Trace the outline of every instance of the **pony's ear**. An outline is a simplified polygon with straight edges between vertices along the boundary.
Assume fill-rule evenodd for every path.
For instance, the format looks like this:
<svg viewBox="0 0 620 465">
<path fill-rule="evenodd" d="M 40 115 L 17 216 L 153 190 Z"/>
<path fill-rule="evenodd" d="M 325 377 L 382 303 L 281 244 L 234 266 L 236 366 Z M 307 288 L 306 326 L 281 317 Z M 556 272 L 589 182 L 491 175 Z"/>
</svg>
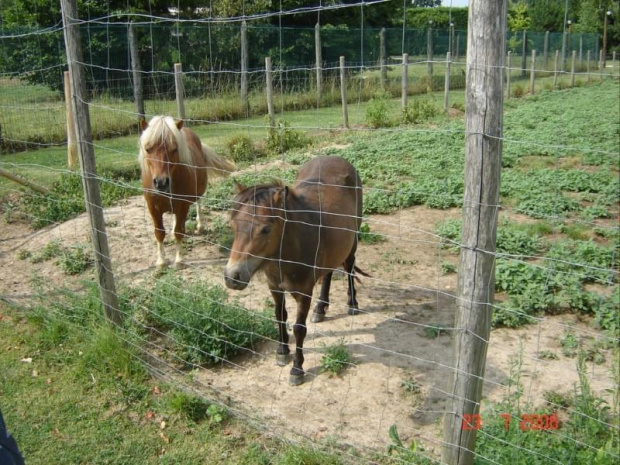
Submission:
<svg viewBox="0 0 620 465">
<path fill-rule="evenodd" d="M 278 208 L 285 209 L 285 200 L 289 194 L 289 190 L 288 186 L 284 186 L 277 189 L 274 193 L 272 197 L 272 205 Z"/>
<path fill-rule="evenodd" d="M 236 194 L 239 194 L 247 189 L 248 188 L 244 185 L 236 181 L 235 180 L 234 186 L 235 184 L 235 190 Z"/>
<path fill-rule="evenodd" d="M 183 128 L 184 122 L 182 119 L 178 119 L 180 120 L 175 120 L 175 125 L 177 126 L 178 130 L 181 130 Z"/>
<path fill-rule="evenodd" d="M 141 132 L 144 132 L 148 126 L 148 123 L 147 123 L 145 118 L 143 116 L 139 121 L 139 128 Z"/>
</svg>

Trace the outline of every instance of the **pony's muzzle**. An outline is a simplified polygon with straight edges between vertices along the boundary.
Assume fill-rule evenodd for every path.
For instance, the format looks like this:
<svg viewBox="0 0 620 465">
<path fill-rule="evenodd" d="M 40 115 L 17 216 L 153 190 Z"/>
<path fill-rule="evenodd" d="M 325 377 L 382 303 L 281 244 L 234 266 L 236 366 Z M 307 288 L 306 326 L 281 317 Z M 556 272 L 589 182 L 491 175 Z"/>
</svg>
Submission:
<svg viewBox="0 0 620 465">
<path fill-rule="evenodd" d="M 170 178 L 168 177 L 155 177 L 153 180 L 153 184 L 155 189 L 161 192 L 169 192 L 170 188 Z"/>
<path fill-rule="evenodd" d="M 225 274 L 225 283 L 228 288 L 235 290 L 241 290 L 245 289 L 248 285 L 250 279 L 245 279 L 241 272 L 238 270 L 234 270 L 229 271 L 227 267 Z"/>
</svg>

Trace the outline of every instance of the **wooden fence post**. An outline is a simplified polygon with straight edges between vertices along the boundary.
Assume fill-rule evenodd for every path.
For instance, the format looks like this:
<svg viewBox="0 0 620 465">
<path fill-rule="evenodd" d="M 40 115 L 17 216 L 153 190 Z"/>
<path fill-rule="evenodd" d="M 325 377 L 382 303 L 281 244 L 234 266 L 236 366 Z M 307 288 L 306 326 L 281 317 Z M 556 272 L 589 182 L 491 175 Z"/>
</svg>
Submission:
<svg viewBox="0 0 620 465">
<path fill-rule="evenodd" d="M 566 57 L 567 45 L 568 35 L 566 31 L 563 32 L 562 41 L 561 64 L 562 70 L 563 71 L 565 70 L 566 66 Z"/>
<path fill-rule="evenodd" d="M 322 68 L 322 50 L 321 46 L 320 25 L 317 23 L 315 26 L 315 50 L 316 72 L 317 100 L 319 103 L 321 98 L 322 92 L 323 83 Z"/>
<path fill-rule="evenodd" d="M 450 79 L 451 61 L 450 52 L 447 52 L 446 57 L 446 70 L 445 74 L 444 97 L 444 111 L 448 114 L 449 106 L 449 101 L 450 83 Z"/>
<path fill-rule="evenodd" d="M 545 34 L 543 50 L 543 57 L 545 71 L 547 69 L 548 63 L 549 42 L 550 32 L 546 30 Z"/>
<path fill-rule="evenodd" d="M 95 259 L 101 297 L 106 318 L 116 324 L 120 324 L 122 320 L 117 297 L 102 206 L 93 147 L 89 110 L 88 105 L 85 100 L 86 94 L 84 74 L 82 68 L 83 58 L 80 40 L 79 21 L 76 0 L 61 0 L 62 15 L 67 58 L 73 95 L 72 102 L 78 143 L 86 209 L 90 220 L 91 236 L 95 252 Z"/>
<path fill-rule="evenodd" d="M 599 58 L 599 63 L 600 77 L 600 81 L 603 81 L 604 67 L 604 53 L 602 49 L 601 49 L 599 53 L 600 57 Z"/>
<path fill-rule="evenodd" d="M 184 91 L 182 64 L 180 63 L 174 63 L 174 72 L 175 82 L 176 96 L 177 110 L 178 118 L 184 120 L 186 116 L 185 112 L 184 97 L 185 92 Z"/>
<path fill-rule="evenodd" d="M 275 116 L 273 100 L 272 70 L 272 62 L 271 57 L 265 57 L 266 81 L 266 93 L 268 110 L 270 125 L 273 129 L 275 126 Z"/>
<path fill-rule="evenodd" d="M 432 91 L 433 84 L 432 86 L 433 66 L 433 44 L 432 27 L 427 28 L 427 68 L 428 84 Z"/>
<path fill-rule="evenodd" d="M 348 116 L 347 101 L 347 89 L 345 61 L 345 56 L 340 56 L 340 67 L 341 89 L 341 93 L 343 116 L 344 128 L 349 128 Z"/>
<path fill-rule="evenodd" d="M 386 29 L 382 28 L 380 32 L 380 77 L 381 87 L 385 90 L 387 83 L 387 59 L 386 36 Z"/>
<path fill-rule="evenodd" d="M 579 66 L 582 67 L 583 65 L 583 34 L 580 34 L 579 39 Z"/>
<path fill-rule="evenodd" d="M 78 162 L 77 159 L 77 149 L 76 136 L 73 112 L 72 96 L 73 94 L 71 88 L 69 71 L 64 71 L 64 92 L 66 108 L 67 139 L 68 168 L 72 170 L 76 170 Z"/>
<path fill-rule="evenodd" d="M 508 50 L 507 54 L 506 73 L 506 86 L 507 90 L 506 95 L 506 99 L 510 99 L 511 93 L 510 89 L 511 85 L 511 64 L 512 52 Z"/>
<path fill-rule="evenodd" d="M 455 55 L 454 60 L 457 61 L 458 61 L 459 56 L 460 42 L 460 34 L 457 34 L 456 40 Z"/>
<path fill-rule="evenodd" d="M 485 369 L 486 356 L 490 331 L 492 304 L 494 296 L 494 271 L 502 149 L 504 39 L 505 35 L 506 3 L 493 0 L 473 0 L 469 5 L 467 59 L 465 184 L 462 221 L 461 247 L 457 291 L 457 313 L 453 338 L 454 368 L 452 374 L 452 384 L 448 389 L 451 395 L 444 418 L 444 428 L 442 462 L 452 465 L 465 465 L 473 463 L 477 430 L 463 427 L 465 419 L 479 413 Z"/>
<path fill-rule="evenodd" d="M 143 86 L 141 69 L 138 50 L 138 39 L 133 22 L 129 27 L 128 35 L 132 70 L 134 99 L 139 121 L 145 118 L 145 111 L 143 93 Z"/>
<path fill-rule="evenodd" d="M 559 50 L 556 50 L 555 55 L 554 74 L 553 89 L 557 88 L 558 77 L 559 71 Z"/>
<path fill-rule="evenodd" d="M 401 103 L 402 111 L 404 112 L 407 106 L 408 92 L 408 54 L 404 53 L 402 56 L 402 75 L 401 82 L 402 90 Z"/>
<path fill-rule="evenodd" d="M 521 66 L 521 77 L 524 78 L 526 77 L 526 65 L 527 43 L 527 31 L 523 29 L 522 38 L 522 45 Z"/>
<path fill-rule="evenodd" d="M 587 78 L 587 82 L 590 83 L 591 81 L 590 69 L 591 55 L 591 50 L 588 50 L 587 53 L 587 61 L 586 68 Z"/>
<path fill-rule="evenodd" d="M 572 51 L 571 66 L 571 73 L 570 86 L 573 87 L 575 86 L 575 82 L 576 62 L 576 51 L 574 50 Z"/>
<path fill-rule="evenodd" d="M 536 50 L 532 50 L 531 60 L 530 77 L 530 93 L 532 96 L 535 92 L 535 77 L 536 67 L 535 69 L 536 63 Z"/>
<path fill-rule="evenodd" d="M 616 69 L 616 51 L 613 51 L 612 54 L 612 75 L 615 73 Z"/>
<path fill-rule="evenodd" d="M 244 19 L 241 26 L 241 82 L 240 84 L 241 88 L 240 90 L 241 98 L 246 108 L 248 108 L 248 68 L 249 64 L 248 47 L 247 27 L 247 23 Z"/>
</svg>

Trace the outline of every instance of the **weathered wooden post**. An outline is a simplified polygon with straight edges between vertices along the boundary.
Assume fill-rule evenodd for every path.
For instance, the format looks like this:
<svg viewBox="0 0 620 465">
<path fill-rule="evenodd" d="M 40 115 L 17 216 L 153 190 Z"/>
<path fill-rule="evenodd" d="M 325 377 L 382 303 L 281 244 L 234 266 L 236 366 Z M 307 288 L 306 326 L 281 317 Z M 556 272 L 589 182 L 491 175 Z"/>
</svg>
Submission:
<svg viewBox="0 0 620 465">
<path fill-rule="evenodd" d="M 70 87 L 73 93 L 71 100 L 73 106 L 75 126 L 76 130 L 86 208 L 90 220 L 91 236 L 95 252 L 95 260 L 100 292 L 104 310 L 107 319 L 116 324 L 120 324 L 122 319 L 119 308 L 103 213 L 92 140 L 92 135 L 88 105 L 85 100 L 86 96 L 85 81 L 82 66 L 83 58 L 80 40 L 79 21 L 76 0 L 61 0 L 62 16 L 63 20 L 67 59 L 71 83 Z"/>
<path fill-rule="evenodd" d="M 432 90 L 433 62 L 433 44 L 432 25 L 429 25 L 427 32 L 427 67 L 428 85 Z M 429 24 L 433 24 L 430 21 Z"/>
<path fill-rule="evenodd" d="M 530 77 L 530 93 L 532 96 L 535 92 L 535 77 L 536 67 L 535 69 L 536 61 L 536 50 L 532 50 L 531 60 Z"/>
<path fill-rule="evenodd" d="M 241 82 L 240 84 L 241 88 L 240 90 L 241 98 L 246 108 L 248 108 L 248 69 L 249 65 L 248 46 L 247 27 L 247 23 L 244 19 L 241 26 Z"/>
<path fill-rule="evenodd" d="M 560 60 L 559 54 L 559 50 L 556 50 L 555 55 L 554 71 L 554 75 L 553 88 L 557 88 L 558 77 L 559 71 L 559 58 Z"/>
<path fill-rule="evenodd" d="M 68 165 L 69 169 L 74 170 L 77 168 L 78 160 L 75 126 L 73 112 L 73 106 L 71 101 L 73 93 L 72 93 L 70 81 L 70 75 L 69 71 L 64 71 L 64 90 L 66 113 L 67 135 L 67 145 Z"/>
<path fill-rule="evenodd" d="M 507 87 L 506 98 L 510 100 L 511 92 L 511 62 L 512 52 L 508 50 L 507 54 L 506 73 L 506 89 Z"/>
<path fill-rule="evenodd" d="M 545 33 L 543 51 L 543 57 L 545 71 L 547 69 L 548 63 L 549 42 L 550 32 L 547 30 Z"/>
<path fill-rule="evenodd" d="M 583 34 L 580 34 L 579 39 L 579 66 L 582 67 L 583 65 Z"/>
<path fill-rule="evenodd" d="M 571 66 L 571 73 L 570 86 L 573 87 L 575 86 L 575 82 L 576 64 L 576 51 L 574 50 L 572 51 Z"/>
<path fill-rule="evenodd" d="M 586 68 L 587 78 L 587 82 L 590 83 L 591 81 L 590 67 L 591 57 L 591 52 L 589 49 L 587 52 L 587 61 Z"/>
<path fill-rule="evenodd" d="M 387 83 L 387 60 L 386 37 L 386 29 L 382 28 L 380 32 L 380 77 L 381 87 L 385 90 Z"/>
<path fill-rule="evenodd" d="M 316 71 L 317 101 L 321 102 L 320 101 L 322 93 L 323 84 L 322 67 L 322 51 L 320 31 L 320 25 L 318 22 L 315 26 L 315 51 Z"/>
<path fill-rule="evenodd" d="M 128 34 L 130 53 L 132 71 L 134 100 L 136 105 L 136 109 L 139 121 L 145 118 L 145 113 L 143 91 L 143 86 L 142 75 L 139 57 L 138 47 L 138 39 L 134 24 L 130 24 Z"/>
<path fill-rule="evenodd" d="M 177 110 L 178 118 L 185 119 L 186 115 L 185 113 L 184 96 L 185 95 L 184 88 L 183 79 L 182 64 L 177 62 L 174 66 L 174 72 L 175 82 L 176 96 Z"/>
<path fill-rule="evenodd" d="M 449 103 L 450 81 L 450 73 L 451 65 L 450 60 L 451 62 L 450 52 L 447 52 L 446 57 L 446 69 L 445 74 L 444 97 L 444 111 L 447 113 L 449 109 Z"/>
<path fill-rule="evenodd" d="M 451 395 L 444 418 L 442 462 L 452 465 L 465 465 L 473 463 L 477 430 L 463 427 L 474 415 L 479 414 L 491 320 L 492 305 L 494 297 L 494 270 L 497 222 L 499 211 L 499 192 L 502 157 L 503 79 L 506 2 L 493 0 L 470 0 L 469 7 L 467 58 L 465 188 L 463 205 L 461 246 L 457 292 L 457 313 L 454 333 L 452 385 L 448 389 Z"/>
<path fill-rule="evenodd" d="M 524 79 L 526 76 L 526 64 L 527 42 L 527 31 L 523 29 L 522 38 L 522 45 L 521 66 L 521 77 Z"/>
<path fill-rule="evenodd" d="M 272 62 L 271 57 L 265 57 L 266 79 L 266 93 L 268 110 L 270 126 L 273 128 L 275 127 L 275 114 L 273 100 L 272 70 Z"/>
<path fill-rule="evenodd" d="M 563 31 L 562 41 L 561 62 L 562 70 L 563 72 L 566 68 L 566 53 L 567 49 L 568 35 L 567 31 Z"/>
<path fill-rule="evenodd" d="M 458 61 L 459 57 L 460 43 L 460 34 L 457 34 L 456 40 L 455 55 L 454 60 L 457 61 Z"/>
<path fill-rule="evenodd" d="M 341 93 L 343 116 L 344 128 L 349 128 L 348 116 L 347 101 L 347 89 L 345 61 L 345 56 L 340 56 L 340 67 L 341 89 Z"/>
<path fill-rule="evenodd" d="M 604 53 L 602 49 L 601 49 L 599 53 L 600 55 L 599 60 L 600 80 L 601 81 L 603 81 L 604 69 Z"/>
<path fill-rule="evenodd" d="M 402 111 L 404 112 L 407 106 L 408 90 L 408 54 L 404 53 L 402 56 L 402 75 L 401 82 L 402 90 L 401 103 Z"/>
</svg>

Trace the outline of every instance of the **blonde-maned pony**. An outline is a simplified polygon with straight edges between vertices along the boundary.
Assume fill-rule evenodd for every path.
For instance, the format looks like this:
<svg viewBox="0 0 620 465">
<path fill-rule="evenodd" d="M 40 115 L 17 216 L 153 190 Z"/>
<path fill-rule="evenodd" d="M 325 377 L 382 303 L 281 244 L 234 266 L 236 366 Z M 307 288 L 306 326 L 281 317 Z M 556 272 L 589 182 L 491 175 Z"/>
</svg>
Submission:
<svg viewBox="0 0 620 465">
<path fill-rule="evenodd" d="M 140 123 L 141 135 L 139 141 L 139 156 L 143 193 L 153 221 L 158 253 L 157 266 L 162 267 L 166 265 L 163 242 L 166 234 L 163 222 L 163 214 L 169 212 L 174 215 L 174 232 L 176 240 L 176 250 L 175 267 L 183 266 L 182 243 L 185 232 L 185 224 L 189 208 L 192 203 L 197 203 L 197 232 L 202 232 L 203 226 L 199 199 L 204 194 L 209 176 L 228 176 L 235 168 L 233 163 L 219 156 L 210 148 L 203 144 L 194 132 L 183 126 L 183 121 L 167 116 L 155 116 L 148 123 L 142 119 Z"/>
</svg>

